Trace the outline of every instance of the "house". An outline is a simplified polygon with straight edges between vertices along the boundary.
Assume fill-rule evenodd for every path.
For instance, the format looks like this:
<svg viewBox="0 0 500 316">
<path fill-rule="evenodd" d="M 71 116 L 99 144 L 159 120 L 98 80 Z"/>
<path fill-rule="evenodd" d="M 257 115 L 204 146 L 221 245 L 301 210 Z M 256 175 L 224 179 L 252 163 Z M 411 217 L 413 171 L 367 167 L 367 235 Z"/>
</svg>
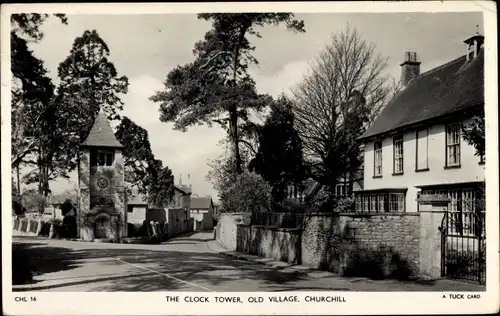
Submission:
<svg viewBox="0 0 500 316">
<path fill-rule="evenodd" d="M 311 178 L 309 178 L 302 183 L 302 186 L 294 185 L 289 185 L 287 193 L 287 199 L 292 200 L 299 203 L 305 203 L 303 202 L 314 200 L 316 196 L 321 195 L 321 192 L 325 189 L 322 185 Z M 352 184 L 350 183 L 349 176 L 347 175 L 338 179 L 337 183 L 335 187 L 335 197 L 339 198 L 343 198 L 352 197 L 354 191 L 363 189 L 363 172 L 361 171 L 355 175 L 352 179 Z"/>
<path fill-rule="evenodd" d="M 67 200 L 71 201 L 75 208 L 76 209 L 78 198 L 77 194 L 68 193 L 66 194 L 51 194 L 48 196 L 47 203 L 44 209 L 43 217 L 46 219 L 54 218 L 61 219 L 63 218 L 61 207 L 62 204 Z M 75 216 L 75 211 L 70 211 L 67 215 Z"/>
<path fill-rule="evenodd" d="M 484 110 L 484 53 L 483 49 L 484 37 L 477 34 L 463 41 L 466 45 L 466 54 L 428 71 L 420 75 L 420 63 L 415 52 L 407 52 L 401 66 L 401 82 L 404 88 L 398 92 L 363 135 L 359 139 L 365 145 L 364 156 L 364 189 L 356 191 L 356 211 L 371 212 L 417 212 L 419 208 L 417 197 L 438 194 L 451 200 L 447 210 L 454 212 L 473 211 L 480 192 L 478 188 L 485 180 L 485 158 L 476 156 L 475 148 L 465 142 L 461 136 L 463 126 L 471 121 L 472 117 Z"/>
<path fill-rule="evenodd" d="M 183 185 L 175 185 L 174 190 L 174 196 L 171 203 L 167 205 L 157 206 L 159 205 L 148 205 L 145 196 L 141 194 L 134 194 L 130 196 L 127 202 L 127 219 L 128 223 L 136 225 L 141 225 L 145 220 L 150 221 L 159 221 L 157 222 L 165 221 L 167 216 L 165 208 L 185 208 L 186 212 L 189 212 L 191 201 L 190 202 L 191 187 Z"/>
<path fill-rule="evenodd" d="M 213 229 L 214 223 L 213 224 L 214 218 L 214 204 L 210 196 L 201 197 L 195 196 L 191 198 L 191 208 L 190 212 L 191 216 L 194 220 L 194 230 L 204 230 Z"/>
</svg>

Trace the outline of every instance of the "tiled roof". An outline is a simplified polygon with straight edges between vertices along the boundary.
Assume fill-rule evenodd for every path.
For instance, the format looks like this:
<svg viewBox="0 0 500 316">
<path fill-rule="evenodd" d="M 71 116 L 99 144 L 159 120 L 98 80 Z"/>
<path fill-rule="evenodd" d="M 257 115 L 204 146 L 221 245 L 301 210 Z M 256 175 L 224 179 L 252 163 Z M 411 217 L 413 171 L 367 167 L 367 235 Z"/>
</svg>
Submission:
<svg viewBox="0 0 500 316">
<path fill-rule="evenodd" d="M 481 49 L 477 57 L 467 62 L 465 55 L 422 74 L 413 80 L 400 92 L 392 99 L 374 122 L 359 139 L 364 139 L 400 129 L 410 125 L 424 123 L 429 120 L 482 105 L 484 104 L 484 50 Z"/>
<path fill-rule="evenodd" d="M 105 114 L 101 109 L 91 129 L 87 138 L 82 144 L 82 146 L 102 147 L 106 147 L 123 148 L 122 144 L 120 144 L 116 138 L 107 118 Z"/>
<path fill-rule="evenodd" d="M 209 209 L 212 203 L 212 201 L 211 197 L 191 197 L 191 209 Z"/>
</svg>

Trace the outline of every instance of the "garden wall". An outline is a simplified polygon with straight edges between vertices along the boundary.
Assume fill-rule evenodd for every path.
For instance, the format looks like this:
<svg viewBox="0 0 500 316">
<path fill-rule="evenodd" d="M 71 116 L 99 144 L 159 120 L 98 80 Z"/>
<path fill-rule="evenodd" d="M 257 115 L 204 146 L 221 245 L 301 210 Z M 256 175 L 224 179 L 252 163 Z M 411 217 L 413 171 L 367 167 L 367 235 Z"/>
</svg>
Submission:
<svg viewBox="0 0 500 316">
<path fill-rule="evenodd" d="M 215 228 L 215 236 L 217 241 L 224 247 L 229 250 L 236 250 L 237 246 L 237 224 L 249 224 L 250 220 L 250 213 L 221 213 L 216 227 Z"/>
<path fill-rule="evenodd" d="M 341 273 L 352 273 L 353 269 L 362 268 L 354 265 L 358 262 L 372 261 L 366 265 L 375 264 L 376 260 L 387 275 L 394 266 L 406 266 L 414 273 L 418 272 L 419 256 L 420 218 L 418 213 L 385 213 L 381 214 L 335 213 L 333 214 L 312 214 L 304 217 L 301 247 L 302 263 L 315 268 L 319 268 Z M 361 267 L 367 270 L 367 266 Z"/>
<path fill-rule="evenodd" d="M 283 261 L 294 264 L 300 264 L 300 249 L 301 231 L 298 229 L 267 227 L 259 225 L 244 225 L 240 224 L 237 228 L 237 251 L 243 252 L 256 255 Z"/>
<path fill-rule="evenodd" d="M 237 250 L 243 252 L 298 264 L 303 264 L 311 267 L 344 274 L 381 274 L 385 277 L 397 273 L 418 274 L 419 259 L 420 213 L 385 213 L 381 214 L 337 213 L 311 213 L 302 215 L 301 229 L 291 229 L 272 227 L 260 225 L 237 225 Z M 224 221 L 221 217 L 222 230 L 224 228 Z"/>
</svg>

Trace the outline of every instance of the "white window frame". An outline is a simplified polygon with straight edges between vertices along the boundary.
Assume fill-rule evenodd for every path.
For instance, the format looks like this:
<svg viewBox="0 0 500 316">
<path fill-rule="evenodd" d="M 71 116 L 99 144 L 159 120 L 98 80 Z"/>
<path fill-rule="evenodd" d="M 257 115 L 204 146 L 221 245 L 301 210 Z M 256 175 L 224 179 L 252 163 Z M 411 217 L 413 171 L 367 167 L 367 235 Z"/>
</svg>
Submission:
<svg viewBox="0 0 500 316">
<path fill-rule="evenodd" d="M 403 193 L 389 193 L 389 199 L 388 204 L 389 212 L 405 212 L 405 194 Z"/>
<path fill-rule="evenodd" d="M 393 169 L 393 173 L 396 174 L 403 174 L 404 170 L 404 152 L 403 139 L 403 135 L 397 135 L 399 136 L 394 136 L 393 141 L 393 155 L 394 157 L 393 162 L 394 164 Z"/>
<path fill-rule="evenodd" d="M 374 175 L 375 177 L 382 176 L 382 141 L 374 141 Z M 379 145 L 381 146 L 376 146 Z"/>
<path fill-rule="evenodd" d="M 460 142 L 461 136 L 461 123 L 455 123 L 447 125 L 446 126 L 446 167 L 455 167 L 460 166 L 461 158 L 461 140 Z"/>
</svg>

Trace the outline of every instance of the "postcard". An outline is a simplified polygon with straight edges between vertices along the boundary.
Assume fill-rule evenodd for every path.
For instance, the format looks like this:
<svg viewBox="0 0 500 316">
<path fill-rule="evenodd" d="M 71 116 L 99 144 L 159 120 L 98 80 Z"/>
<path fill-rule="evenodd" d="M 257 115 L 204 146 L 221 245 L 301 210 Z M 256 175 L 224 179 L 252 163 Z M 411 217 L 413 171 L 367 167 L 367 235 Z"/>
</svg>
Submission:
<svg viewBox="0 0 500 316">
<path fill-rule="evenodd" d="M 497 9 L 493 1 L 434 1 L 378 2 L 347 2 L 8 4 L 2 6 L 2 40 L 2 259 L 4 313 L 10 315 L 201 315 L 476 314 L 499 312 L 498 113 Z"/>
</svg>

